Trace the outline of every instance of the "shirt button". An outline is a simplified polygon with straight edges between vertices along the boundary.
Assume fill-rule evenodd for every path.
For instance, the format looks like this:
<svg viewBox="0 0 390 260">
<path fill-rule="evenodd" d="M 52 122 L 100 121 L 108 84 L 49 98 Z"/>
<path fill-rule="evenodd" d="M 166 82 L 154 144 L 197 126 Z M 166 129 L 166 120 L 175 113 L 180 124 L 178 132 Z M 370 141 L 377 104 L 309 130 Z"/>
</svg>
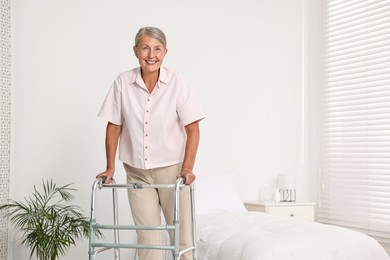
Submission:
<svg viewBox="0 0 390 260">
<path fill-rule="evenodd" d="M 148 149 L 147 145 L 145 148 L 146 149 Z"/>
<path fill-rule="evenodd" d="M 149 110 L 146 110 L 147 113 L 149 113 Z"/>
<path fill-rule="evenodd" d="M 145 124 L 148 124 L 148 122 L 145 122 Z"/>
<path fill-rule="evenodd" d="M 145 161 L 147 161 L 147 158 L 145 158 Z"/>
<path fill-rule="evenodd" d="M 145 134 L 146 137 L 148 137 L 148 134 Z"/>
</svg>

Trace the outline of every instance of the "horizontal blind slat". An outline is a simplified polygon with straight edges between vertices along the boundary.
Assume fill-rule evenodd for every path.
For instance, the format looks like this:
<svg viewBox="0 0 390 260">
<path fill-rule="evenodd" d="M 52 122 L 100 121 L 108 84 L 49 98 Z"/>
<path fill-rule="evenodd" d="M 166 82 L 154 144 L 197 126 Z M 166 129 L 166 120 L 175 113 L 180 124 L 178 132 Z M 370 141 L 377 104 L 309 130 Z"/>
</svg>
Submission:
<svg viewBox="0 0 390 260">
<path fill-rule="evenodd" d="M 352 4 L 351 1 L 346 2 L 346 6 L 344 8 L 339 6 L 333 9 L 329 8 L 326 9 L 327 13 L 327 23 L 329 27 L 334 26 L 340 23 L 347 23 L 352 20 L 358 19 L 363 16 L 371 16 L 385 11 L 382 11 L 388 7 L 388 3 L 383 0 L 371 0 L 369 5 L 367 5 L 367 1 L 364 0 L 360 1 L 355 1 Z"/>
<path fill-rule="evenodd" d="M 343 67 L 338 67 L 337 70 L 333 68 L 329 68 L 328 72 L 327 77 L 332 80 L 336 80 L 339 78 L 343 79 L 351 77 L 357 77 L 360 75 L 359 74 L 363 76 L 367 75 L 369 72 L 373 72 L 379 70 L 386 69 L 390 67 L 390 57 L 387 57 L 380 60 L 369 61 L 367 60 L 363 61 L 360 63 L 356 63 L 352 65 Z"/>
<path fill-rule="evenodd" d="M 337 47 L 332 46 L 330 42 L 326 47 L 332 52 L 326 53 L 328 59 L 330 63 L 328 66 L 332 64 L 332 62 L 339 60 L 346 60 L 352 57 L 356 57 L 357 55 L 362 56 L 375 52 L 382 52 L 389 49 L 389 39 L 386 34 L 384 37 L 384 32 L 380 32 L 375 35 L 375 38 L 372 34 L 369 38 L 367 35 L 363 35 L 366 37 L 364 40 L 360 41 L 357 40 L 345 43 Z"/>
<path fill-rule="evenodd" d="M 351 94 L 349 93 L 355 94 L 368 93 L 382 91 L 387 91 L 389 88 L 390 83 L 390 79 L 388 80 L 379 80 L 368 83 L 366 82 L 362 82 L 358 84 L 341 86 L 337 87 L 330 87 L 330 86 L 325 90 L 323 92 L 323 96 L 325 100 L 333 96 L 347 96 Z"/>
<path fill-rule="evenodd" d="M 330 26 L 327 28 L 329 28 L 326 34 L 333 34 L 333 33 L 342 35 L 345 31 L 358 30 L 364 28 L 370 28 L 387 22 L 389 17 L 388 18 L 388 13 L 390 13 L 390 7 L 385 7 L 385 8 L 380 11 L 382 12 L 372 14 L 372 15 L 367 16 L 367 15 L 360 17 L 354 17 L 354 19 L 346 20 L 342 22 L 338 23 L 334 23 Z"/>
<path fill-rule="evenodd" d="M 336 60 L 332 61 L 328 60 L 327 69 L 329 72 L 340 69 L 346 69 L 363 66 L 366 64 L 373 64 L 382 63 L 382 59 L 383 60 L 387 61 L 390 55 L 390 47 L 388 48 L 383 48 L 379 51 L 373 52 L 367 53 L 369 52 L 365 52 L 362 54 L 356 54 L 356 52 L 353 52 L 354 56 L 352 57 L 348 57 L 344 59 L 340 58 Z"/>
<path fill-rule="evenodd" d="M 376 24 L 371 27 L 364 27 L 354 31 L 350 31 L 346 34 L 341 31 L 329 31 L 328 33 L 329 41 L 326 47 L 334 51 L 338 51 L 336 50 L 351 48 L 355 46 L 363 46 L 374 41 L 383 41 L 387 39 L 387 33 L 389 29 L 389 22 L 390 21 L 386 20 L 381 23 Z"/>
<path fill-rule="evenodd" d="M 332 75 L 334 71 L 338 72 L 349 71 L 353 69 L 360 68 L 363 66 L 374 66 L 380 64 L 388 64 L 390 61 L 390 47 L 389 49 L 385 51 L 380 53 L 376 53 L 368 55 L 360 55 L 355 58 L 347 60 L 340 60 L 329 65 L 327 69 L 328 73 L 328 75 Z"/>
</svg>

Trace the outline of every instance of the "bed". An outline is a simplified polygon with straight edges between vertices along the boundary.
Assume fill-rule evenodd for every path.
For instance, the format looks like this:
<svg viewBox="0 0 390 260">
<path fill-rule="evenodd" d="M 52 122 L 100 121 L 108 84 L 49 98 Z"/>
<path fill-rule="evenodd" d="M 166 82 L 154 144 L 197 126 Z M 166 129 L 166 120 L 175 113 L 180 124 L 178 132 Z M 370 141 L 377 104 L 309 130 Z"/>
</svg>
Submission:
<svg viewBox="0 0 390 260">
<path fill-rule="evenodd" d="M 306 221 L 280 217 L 259 212 L 247 212 L 236 190 L 233 174 L 220 176 L 198 176 L 196 186 L 197 234 L 197 254 L 199 260 L 390 260 L 389 256 L 380 244 L 372 238 L 359 232 L 335 226 Z"/>
</svg>

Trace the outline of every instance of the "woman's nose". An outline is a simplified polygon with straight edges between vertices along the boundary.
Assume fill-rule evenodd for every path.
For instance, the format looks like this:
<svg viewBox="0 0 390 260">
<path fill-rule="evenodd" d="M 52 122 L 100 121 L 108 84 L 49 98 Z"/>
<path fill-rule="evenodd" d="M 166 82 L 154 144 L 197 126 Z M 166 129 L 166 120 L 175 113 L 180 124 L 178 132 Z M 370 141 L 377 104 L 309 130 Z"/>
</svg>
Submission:
<svg viewBox="0 0 390 260">
<path fill-rule="evenodd" d="M 154 57 L 154 52 L 151 48 L 151 50 L 149 50 L 148 54 L 148 58 Z"/>
</svg>

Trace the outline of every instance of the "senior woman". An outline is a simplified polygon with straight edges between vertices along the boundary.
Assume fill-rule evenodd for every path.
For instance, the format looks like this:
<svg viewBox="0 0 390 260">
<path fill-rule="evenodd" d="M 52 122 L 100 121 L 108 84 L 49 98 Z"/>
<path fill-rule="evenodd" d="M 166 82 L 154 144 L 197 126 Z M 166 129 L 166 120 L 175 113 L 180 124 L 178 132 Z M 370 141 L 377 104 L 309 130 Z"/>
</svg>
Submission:
<svg viewBox="0 0 390 260">
<path fill-rule="evenodd" d="M 107 176 L 105 183 L 110 183 L 115 171 L 115 160 L 117 148 L 119 143 L 119 158 L 123 163 L 127 176 L 127 183 L 164 184 L 173 184 L 178 177 L 185 176 L 187 186 L 195 180 L 193 170 L 199 142 L 199 121 L 204 118 L 204 113 L 194 93 L 186 79 L 179 74 L 161 65 L 167 53 L 166 37 L 163 31 L 155 27 L 142 27 L 135 36 L 134 52 L 141 66 L 122 73 L 114 80 L 98 115 L 108 121 L 105 140 L 107 165 L 105 171 L 97 175 L 97 177 Z M 135 225 L 161 225 L 161 209 L 167 223 L 172 224 L 173 220 L 173 201 L 172 190 L 168 189 L 128 189 L 128 196 Z M 180 248 L 190 247 L 192 243 L 190 198 L 189 187 L 185 187 L 180 193 Z M 139 244 L 162 244 L 162 235 L 160 231 L 137 231 Z M 162 260 L 162 250 L 139 250 L 140 260 Z M 192 258 L 192 253 L 188 252 L 180 258 L 184 260 Z"/>
</svg>

